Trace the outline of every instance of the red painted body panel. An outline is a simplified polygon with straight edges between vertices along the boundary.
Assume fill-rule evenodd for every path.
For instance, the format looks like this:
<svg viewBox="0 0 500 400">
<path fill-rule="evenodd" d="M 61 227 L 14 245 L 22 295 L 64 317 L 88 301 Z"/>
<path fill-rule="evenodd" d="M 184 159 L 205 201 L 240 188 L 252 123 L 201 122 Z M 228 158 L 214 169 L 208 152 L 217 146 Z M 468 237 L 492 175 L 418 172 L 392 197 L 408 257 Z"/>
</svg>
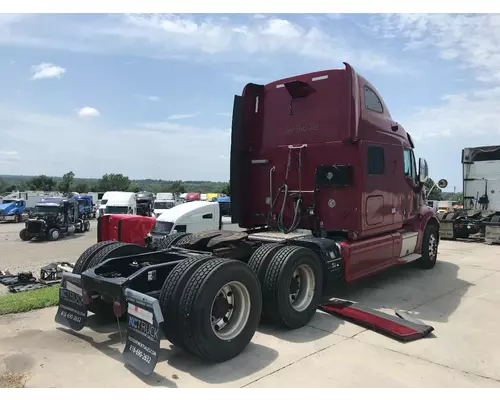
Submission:
<svg viewBox="0 0 500 400">
<path fill-rule="evenodd" d="M 99 224 L 100 233 L 99 237 L 99 241 L 116 240 L 126 243 L 137 244 L 143 246 L 145 245 L 144 239 L 149 232 L 153 229 L 156 219 L 152 217 L 147 217 L 134 215 L 110 214 L 101 217 Z"/>
<path fill-rule="evenodd" d="M 201 198 L 201 194 L 199 193 L 187 193 L 185 200 L 188 201 L 199 201 Z"/>
</svg>

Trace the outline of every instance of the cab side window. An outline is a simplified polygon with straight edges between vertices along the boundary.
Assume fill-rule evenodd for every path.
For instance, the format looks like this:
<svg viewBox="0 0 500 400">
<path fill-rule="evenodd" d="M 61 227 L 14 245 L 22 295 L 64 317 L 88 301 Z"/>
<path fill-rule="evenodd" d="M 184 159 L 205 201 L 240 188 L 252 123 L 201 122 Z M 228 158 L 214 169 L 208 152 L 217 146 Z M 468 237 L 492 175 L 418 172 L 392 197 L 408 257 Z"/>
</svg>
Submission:
<svg viewBox="0 0 500 400">
<path fill-rule="evenodd" d="M 405 149 L 404 152 L 404 171 L 405 177 L 407 177 L 413 180 L 416 180 L 416 176 L 415 161 L 413 153 L 414 152 L 410 149 Z"/>
</svg>

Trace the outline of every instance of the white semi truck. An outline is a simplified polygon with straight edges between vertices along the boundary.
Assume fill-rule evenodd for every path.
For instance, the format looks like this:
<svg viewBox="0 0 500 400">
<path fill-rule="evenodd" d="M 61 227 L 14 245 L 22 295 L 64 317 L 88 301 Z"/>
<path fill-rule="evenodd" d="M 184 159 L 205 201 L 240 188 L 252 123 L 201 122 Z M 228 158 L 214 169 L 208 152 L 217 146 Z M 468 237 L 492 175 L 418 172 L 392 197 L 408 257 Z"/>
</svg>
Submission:
<svg viewBox="0 0 500 400">
<path fill-rule="evenodd" d="M 456 210 L 445 214 L 441 220 L 440 237 L 450 239 L 463 238 L 473 234 L 483 237 L 488 244 L 500 243 L 500 145 L 469 148 L 463 148 L 462 153 L 463 185 L 463 210 Z"/>
</svg>

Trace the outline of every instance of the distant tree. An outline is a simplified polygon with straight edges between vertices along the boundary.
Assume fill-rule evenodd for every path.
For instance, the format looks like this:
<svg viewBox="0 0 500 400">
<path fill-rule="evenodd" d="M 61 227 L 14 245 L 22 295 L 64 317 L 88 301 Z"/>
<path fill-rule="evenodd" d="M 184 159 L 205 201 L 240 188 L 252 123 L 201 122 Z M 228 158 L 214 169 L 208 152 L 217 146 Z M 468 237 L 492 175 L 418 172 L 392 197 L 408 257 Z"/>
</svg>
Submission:
<svg viewBox="0 0 500 400">
<path fill-rule="evenodd" d="M 231 195 L 231 190 L 230 181 L 222 187 L 221 192 L 229 196 Z"/>
<path fill-rule="evenodd" d="M 69 193 L 74 180 L 74 178 L 75 174 L 71 171 L 67 172 L 69 173 L 64 174 L 61 180 L 58 185 L 58 189 L 63 193 Z"/>
<path fill-rule="evenodd" d="M 454 193 L 452 197 L 451 196 L 451 201 L 455 201 L 459 204 L 463 205 L 463 193 L 461 192 L 457 193 Z"/>
<path fill-rule="evenodd" d="M 426 182 L 424 184 L 427 194 L 427 199 L 430 200 L 441 200 L 441 196 L 442 190 L 436 185 L 433 189 L 433 187 L 435 183 L 431 178 L 428 178 Z M 432 189 L 432 193 L 428 192 Z"/>
<path fill-rule="evenodd" d="M 168 188 L 167 192 L 178 193 L 184 193 L 185 191 L 185 187 L 182 181 L 178 180 L 180 181 L 174 181 Z"/>
<path fill-rule="evenodd" d="M 137 193 L 141 191 L 142 189 L 138 186 L 135 184 L 130 184 L 128 188 L 127 189 L 128 192 L 132 192 Z"/>
<path fill-rule="evenodd" d="M 10 185 L 5 187 L 4 191 L 10 193 L 14 191 L 19 190 L 18 186 L 16 185 Z M 1 193 L 1 189 L 0 191 Z"/>
<path fill-rule="evenodd" d="M 121 174 L 116 174 L 110 173 L 112 174 L 105 174 L 99 181 L 98 186 L 100 191 L 126 191 L 130 185 L 130 180 L 128 177 Z"/>
<path fill-rule="evenodd" d="M 76 192 L 81 193 L 85 193 L 89 192 L 89 187 L 87 183 L 83 182 L 78 182 L 74 187 Z"/>
<path fill-rule="evenodd" d="M 51 177 L 49 177 L 45 175 L 38 175 L 40 176 L 36 176 L 31 179 L 27 181 L 26 185 L 30 190 L 53 191 L 56 187 L 57 186 L 55 180 Z"/>
</svg>

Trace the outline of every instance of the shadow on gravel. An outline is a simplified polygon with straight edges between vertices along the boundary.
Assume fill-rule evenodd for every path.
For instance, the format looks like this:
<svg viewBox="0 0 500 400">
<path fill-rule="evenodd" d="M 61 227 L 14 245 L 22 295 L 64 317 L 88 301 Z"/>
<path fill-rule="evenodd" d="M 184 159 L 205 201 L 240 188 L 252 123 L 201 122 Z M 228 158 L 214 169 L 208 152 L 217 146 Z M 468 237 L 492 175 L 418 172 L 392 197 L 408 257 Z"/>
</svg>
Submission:
<svg viewBox="0 0 500 400">
<path fill-rule="evenodd" d="M 74 240 L 79 238 L 84 237 L 89 234 L 92 234 L 91 230 L 90 232 L 84 233 L 77 233 L 70 235 L 61 237 L 59 240 L 55 241 L 51 241 L 47 239 L 42 239 L 44 240 L 34 238 L 27 242 L 25 242 L 31 245 L 32 244 L 39 244 L 52 243 L 56 243 Z M 18 239 L 19 242 L 21 242 L 21 239 Z"/>
<path fill-rule="evenodd" d="M 121 349 L 114 348 L 110 346 L 120 344 L 121 341 L 119 332 L 115 332 L 108 335 L 108 339 L 101 342 L 96 342 L 93 338 L 72 330 L 60 327 L 57 327 L 57 329 L 76 337 L 86 342 L 96 349 L 103 353 L 105 355 L 123 364 L 124 362 Z M 124 365 L 125 368 L 146 384 L 153 387 L 158 387 L 177 388 L 177 384 L 155 372 L 148 376 L 144 376 L 137 372 L 135 370 Z M 121 334 L 125 334 L 123 330 Z M 116 324 L 115 329 L 116 331 Z"/>
<path fill-rule="evenodd" d="M 203 361 L 180 348 L 172 345 L 166 340 L 162 340 L 158 361 L 158 366 L 165 362 L 169 365 L 202 381 L 212 384 L 220 384 L 238 380 L 253 374 L 266 367 L 276 360 L 279 354 L 276 350 L 251 342 L 243 352 L 235 358 L 224 363 L 215 364 Z M 111 347 L 122 343 L 117 323 L 113 323 L 111 319 L 90 314 L 87 321 L 87 327 L 95 333 L 108 335 L 108 339 L 102 342 L 96 342 L 92 337 L 61 327 L 57 329 L 82 339 L 104 354 L 122 363 L 124 362 L 121 349 Z M 124 366 L 145 383 L 152 386 L 178 387 L 175 383 L 155 372 L 146 378 L 124 364 Z M 126 338 L 126 321 L 120 321 L 120 328 L 123 341 L 123 346 Z"/>
</svg>

